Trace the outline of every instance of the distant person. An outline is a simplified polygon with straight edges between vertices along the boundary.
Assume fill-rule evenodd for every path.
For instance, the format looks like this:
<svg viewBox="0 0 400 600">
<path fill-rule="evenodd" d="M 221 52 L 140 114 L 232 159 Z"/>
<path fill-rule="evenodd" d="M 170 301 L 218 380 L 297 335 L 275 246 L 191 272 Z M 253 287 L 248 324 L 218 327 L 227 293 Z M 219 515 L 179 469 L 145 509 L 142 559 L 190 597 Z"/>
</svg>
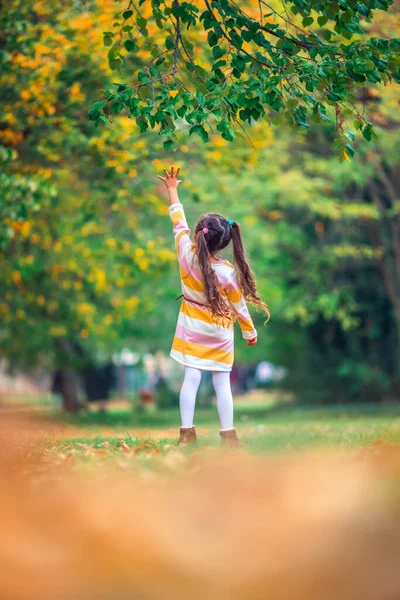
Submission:
<svg viewBox="0 0 400 600">
<path fill-rule="evenodd" d="M 178 444 L 194 443 L 197 439 L 193 422 L 196 398 L 201 379 L 202 371 L 212 371 L 212 378 L 217 400 L 217 408 L 221 426 L 220 436 L 223 444 L 234 447 L 239 446 L 239 440 L 233 424 L 233 404 L 230 379 L 233 361 L 233 324 L 236 317 L 239 322 L 243 336 L 251 347 L 257 343 L 257 334 L 247 308 L 246 300 L 262 309 L 269 319 L 269 312 L 257 291 L 254 279 L 245 255 L 239 224 L 216 213 L 208 213 L 200 217 L 195 229 L 193 245 L 182 205 L 179 201 L 177 189 L 181 181 L 177 179 L 180 169 L 175 170 L 172 166 L 170 172 L 165 171 L 165 177 L 157 176 L 165 183 L 170 199 L 170 212 L 179 261 L 183 300 L 170 356 L 185 366 L 184 380 L 180 394 L 180 408 L 182 424 Z M 235 267 L 216 254 L 227 247 L 232 240 Z"/>
</svg>

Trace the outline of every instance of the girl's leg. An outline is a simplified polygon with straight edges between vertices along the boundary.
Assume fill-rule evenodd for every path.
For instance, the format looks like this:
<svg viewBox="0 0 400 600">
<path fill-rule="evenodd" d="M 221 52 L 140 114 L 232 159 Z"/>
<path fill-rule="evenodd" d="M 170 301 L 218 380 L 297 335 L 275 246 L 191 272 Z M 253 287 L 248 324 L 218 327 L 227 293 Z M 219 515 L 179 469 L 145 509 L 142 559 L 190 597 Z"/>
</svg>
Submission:
<svg viewBox="0 0 400 600">
<path fill-rule="evenodd" d="M 189 428 L 193 427 L 193 423 L 196 398 L 201 379 L 201 370 L 190 367 L 185 367 L 184 381 L 183 382 L 180 394 L 180 410 L 182 426 L 184 428 Z"/>
<path fill-rule="evenodd" d="M 230 372 L 214 371 L 212 374 L 214 390 L 215 390 L 217 401 L 217 408 L 221 426 L 221 431 L 232 430 L 233 428 L 233 401 L 230 382 Z"/>
</svg>

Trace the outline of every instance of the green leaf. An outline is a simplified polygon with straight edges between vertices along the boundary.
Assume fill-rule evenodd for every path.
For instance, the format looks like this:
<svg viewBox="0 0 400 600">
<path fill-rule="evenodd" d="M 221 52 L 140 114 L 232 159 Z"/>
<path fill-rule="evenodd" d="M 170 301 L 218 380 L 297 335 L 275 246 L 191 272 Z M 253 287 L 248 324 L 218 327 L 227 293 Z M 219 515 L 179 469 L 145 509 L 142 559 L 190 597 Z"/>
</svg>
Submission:
<svg viewBox="0 0 400 600">
<path fill-rule="evenodd" d="M 97 102 L 96 102 L 92 105 L 90 110 L 95 109 L 99 110 L 100 109 L 104 108 L 106 106 L 106 102 L 104 101 L 99 101 Z"/>
<path fill-rule="evenodd" d="M 217 45 L 218 43 L 218 39 L 214 31 L 209 31 L 208 36 L 208 43 L 210 47 L 213 47 Z"/>
<path fill-rule="evenodd" d="M 124 44 L 125 49 L 129 52 L 135 49 L 136 48 L 136 44 L 134 40 L 129 39 L 125 41 Z"/>
<path fill-rule="evenodd" d="M 372 127 L 369 125 L 368 125 L 363 129 L 362 133 L 363 137 L 368 141 L 370 141 L 372 138 Z"/>
<path fill-rule="evenodd" d="M 111 124 L 111 122 L 105 117 L 106 116 L 102 114 L 101 113 L 99 118 L 105 123 L 110 126 Z"/>
<path fill-rule="evenodd" d="M 115 59 L 119 58 L 119 51 L 115 46 L 111 48 L 108 53 L 108 58 L 111 59 Z"/>
<path fill-rule="evenodd" d="M 377 83 L 381 81 L 381 76 L 378 70 L 375 69 L 370 72 L 367 73 L 367 80 L 371 82 L 372 83 Z"/>
<path fill-rule="evenodd" d="M 250 42 L 253 38 L 255 34 L 250 30 L 245 29 L 241 32 L 241 36 L 246 42 Z"/>
<path fill-rule="evenodd" d="M 126 10 L 125 12 L 124 10 L 122 17 L 123 15 L 124 20 L 126 20 L 130 18 L 132 16 L 133 12 L 132 10 Z"/>
<path fill-rule="evenodd" d="M 223 47 L 218 45 L 218 46 L 213 47 L 212 53 L 213 53 L 214 58 L 218 60 L 219 59 L 223 56 L 225 55 L 226 51 Z"/>
<path fill-rule="evenodd" d="M 141 16 L 140 16 L 136 19 L 136 23 L 142 32 L 142 34 L 145 30 L 147 34 L 147 32 L 146 28 L 147 24 L 147 19 L 146 19 Z"/>
<path fill-rule="evenodd" d="M 163 142 L 163 145 L 164 149 L 168 151 L 169 150 L 174 146 L 174 144 L 173 140 L 169 138 Z"/>
<path fill-rule="evenodd" d="M 101 114 L 99 110 L 91 108 L 90 110 L 89 108 L 88 114 L 89 120 L 94 121 L 95 121 L 99 118 Z"/>
<path fill-rule="evenodd" d="M 227 64 L 226 60 L 221 60 L 223 59 L 219 60 L 213 65 L 212 70 L 215 71 L 218 69 L 219 69 Z"/>
<path fill-rule="evenodd" d="M 139 116 L 136 120 L 136 122 L 139 128 L 141 133 L 144 133 L 148 128 L 148 122 L 146 118 L 142 116 Z"/>
<path fill-rule="evenodd" d="M 231 39 L 232 45 L 238 49 L 240 49 L 242 46 L 243 41 L 241 36 L 235 31 L 231 34 Z"/>
<path fill-rule="evenodd" d="M 121 67 L 122 63 L 122 60 L 118 58 L 119 59 L 110 59 L 109 61 L 109 65 L 111 69 L 111 70 L 115 70 Z"/>
<path fill-rule="evenodd" d="M 199 135 L 205 144 L 208 141 L 209 137 L 207 132 L 201 124 L 195 124 L 190 128 L 189 132 L 189 136 L 190 136 L 195 133 Z"/>
<path fill-rule="evenodd" d="M 232 130 L 228 130 L 223 133 L 222 134 L 222 138 L 226 139 L 228 141 L 233 141 L 235 136 Z"/>
<path fill-rule="evenodd" d="M 227 130 L 228 129 L 230 125 L 229 121 L 225 120 L 222 120 L 217 126 L 217 130 L 221 132 L 223 132 Z"/>
</svg>

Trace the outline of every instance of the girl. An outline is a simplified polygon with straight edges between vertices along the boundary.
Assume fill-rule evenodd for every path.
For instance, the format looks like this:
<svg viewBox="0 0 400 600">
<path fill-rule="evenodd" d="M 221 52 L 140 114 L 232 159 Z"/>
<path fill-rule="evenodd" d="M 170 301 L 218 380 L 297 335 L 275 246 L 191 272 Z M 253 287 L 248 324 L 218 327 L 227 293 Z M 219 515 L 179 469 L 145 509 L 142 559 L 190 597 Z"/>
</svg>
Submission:
<svg viewBox="0 0 400 600">
<path fill-rule="evenodd" d="M 184 380 L 180 394 L 180 409 L 182 425 L 178 444 L 196 443 L 197 437 L 193 422 L 196 397 L 200 383 L 202 370 L 212 371 L 212 378 L 217 400 L 217 408 L 221 426 L 220 436 L 224 445 L 238 447 L 239 441 L 233 423 L 233 403 L 230 382 L 230 373 L 233 362 L 233 323 L 237 318 L 244 338 L 250 347 L 257 343 L 257 334 L 247 308 L 246 300 L 261 308 L 269 318 L 269 311 L 257 292 L 255 282 L 244 252 L 239 224 L 216 213 L 208 213 L 200 217 L 195 229 L 193 246 L 182 205 L 179 201 L 177 189 L 182 180 L 177 179 L 180 169 L 171 168 L 170 173 L 164 169 L 165 177 L 157 176 L 165 183 L 170 199 L 169 213 L 172 221 L 180 271 L 183 300 L 170 356 L 185 366 Z M 227 261 L 218 257 L 216 253 L 227 247 L 232 240 L 235 267 Z"/>
</svg>

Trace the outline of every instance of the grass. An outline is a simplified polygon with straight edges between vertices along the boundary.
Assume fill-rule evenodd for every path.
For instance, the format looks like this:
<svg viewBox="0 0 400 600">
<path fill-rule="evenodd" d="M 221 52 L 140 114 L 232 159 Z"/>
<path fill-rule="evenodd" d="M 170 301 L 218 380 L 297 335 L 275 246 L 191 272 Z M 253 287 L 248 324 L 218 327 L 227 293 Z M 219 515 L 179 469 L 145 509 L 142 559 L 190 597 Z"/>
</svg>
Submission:
<svg viewBox="0 0 400 600">
<path fill-rule="evenodd" d="M 343 405 L 312 407 L 303 407 L 296 405 L 269 404 L 266 397 L 266 404 L 249 404 L 245 402 L 238 403 L 235 409 L 236 426 L 248 451 L 255 453 L 266 453 L 290 450 L 300 450 L 333 447 L 343 449 L 381 443 L 400 445 L 400 405 Z M 175 444 L 179 421 L 178 409 L 160 411 L 150 408 L 138 412 L 125 408 L 114 408 L 102 414 L 92 408 L 75 416 L 66 416 L 59 413 L 56 417 L 62 423 L 72 425 L 83 434 L 59 441 L 59 447 L 65 449 L 75 447 L 75 444 L 89 444 L 94 448 L 99 448 L 105 441 L 114 447 L 123 440 L 129 448 L 135 448 L 144 440 L 157 440 L 158 449 Z M 196 410 L 196 425 L 198 429 L 200 447 L 216 446 L 219 442 L 217 413 L 214 407 Z"/>
<path fill-rule="evenodd" d="M 351 448 L 381 444 L 400 445 L 400 404 L 367 404 L 361 405 L 303 406 L 278 402 L 266 394 L 253 399 L 239 398 L 235 406 L 235 418 L 237 429 L 247 451 L 256 454 L 324 448 L 337 448 L 346 450 Z M 152 407 L 134 410 L 130 405 L 112 404 L 104 414 L 92 407 L 75 415 L 65 415 L 47 399 L 46 403 L 40 401 L 36 408 L 53 430 L 45 445 L 47 449 L 63 453 L 71 452 L 76 456 L 89 457 L 106 453 L 111 456 L 132 453 L 136 455 L 161 453 L 173 447 L 176 441 L 179 425 L 179 412 L 177 408 L 160 411 Z M 199 438 L 199 448 L 219 447 L 218 420 L 215 407 L 197 409 L 196 422 Z"/>
<path fill-rule="evenodd" d="M 282 405 L 278 403 L 270 404 L 267 398 L 265 404 L 242 402 L 235 404 L 235 417 L 237 421 L 254 425 L 261 424 L 302 423 L 307 422 L 347 422 L 360 420 L 380 422 L 387 422 L 400 417 L 400 404 L 365 404 L 321 406 L 301 406 L 294 404 L 286 404 Z M 150 428 L 171 427 L 176 427 L 179 422 L 179 415 L 178 408 L 163 410 L 158 410 L 153 407 L 136 410 L 128 408 L 112 408 L 103 413 L 91 408 L 76 415 L 64 415 L 60 413 L 57 417 L 63 421 L 80 427 L 103 426 L 116 427 L 146 427 Z M 195 417 L 198 425 L 217 425 L 217 413 L 214 407 L 197 409 Z"/>
</svg>

